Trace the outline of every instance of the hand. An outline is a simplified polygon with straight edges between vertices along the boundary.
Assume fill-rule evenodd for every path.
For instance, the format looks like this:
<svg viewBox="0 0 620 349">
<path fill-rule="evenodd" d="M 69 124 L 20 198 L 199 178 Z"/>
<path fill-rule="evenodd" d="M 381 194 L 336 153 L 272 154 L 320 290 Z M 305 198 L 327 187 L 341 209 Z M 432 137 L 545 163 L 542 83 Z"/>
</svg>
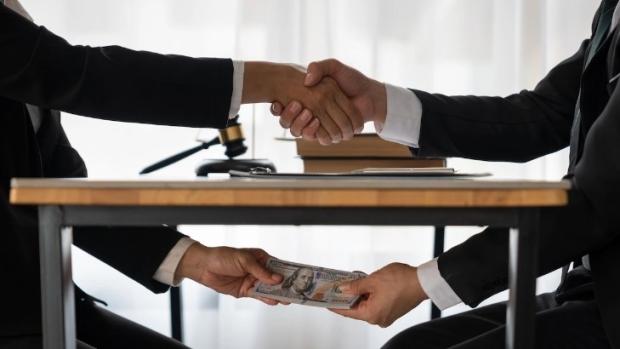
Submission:
<svg viewBox="0 0 620 349">
<path fill-rule="evenodd" d="M 340 290 L 345 293 L 362 296 L 361 300 L 354 308 L 345 310 L 337 309 L 330 309 L 331 311 L 344 316 L 360 320 L 383 327 L 388 327 L 396 320 L 417 306 L 424 300 L 428 298 L 421 287 L 417 275 L 417 268 L 401 263 L 392 263 L 364 278 L 339 286 Z"/>
<path fill-rule="evenodd" d="M 238 249 L 227 247 L 220 247 L 210 248 L 195 242 L 189 248 L 181 260 L 175 274 L 175 278 L 189 278 L 220 293 L 230 295 L 237 298 L 250 296 L 249 292 L 257 280 L 272 285 L 282 282 L 282 276 L 272 273 L 265 268 L 267 260 L 270 256 L 264 251 L 259 249 Z M 258 299 L 270 305 L 277 305 L 277 301 L 260 297 Z"/>
<path fill-rule="evenodd" d="M 351 139 L 355 133 L 363 129 L 363 120 L 358 111 L 332 78 L 326 78 L 310 86 L 304 86 L 305 71 L 299 69 L 290 65 L 253 62 L 246 62 L 245 67 L 242 103 L 272 102 L 276 100 L 283 103 L 298 102 L 291 107 L 299 107 L 298 113 L 302 112 L 303 107 L 311 111 L 312 117 L 318 119 L 321 127 L 329 139 L 328 143 Z"/>
<path fill-rule="evenodd" d="M 324 61 L 314 62 L 308 66 L 306 78 L 304 82 L 306 86 L 313 86 L 318 83 L 326 76 L 334 79 L 342 90 L 351 100 L 356 109 L 360 112 L 364 122 L 374 122 L 377 129 L 381 129 L 387 113 L 387 98 L 384 84 L 369 78 L 353 68 L 349 67 L 334 59 L 329 59 Z M 291 128 L 291 133 L 295 136 L 302 136 L 306 139 L 314 140 L 317 127 L 306 122 L 307 118 L 302 119 L 303 113 L 291 102 L 284 108 L 280 101 L 272 104 L 271 112 L 276 116 L 281 116 L 281 125 Z"/>
</svg>

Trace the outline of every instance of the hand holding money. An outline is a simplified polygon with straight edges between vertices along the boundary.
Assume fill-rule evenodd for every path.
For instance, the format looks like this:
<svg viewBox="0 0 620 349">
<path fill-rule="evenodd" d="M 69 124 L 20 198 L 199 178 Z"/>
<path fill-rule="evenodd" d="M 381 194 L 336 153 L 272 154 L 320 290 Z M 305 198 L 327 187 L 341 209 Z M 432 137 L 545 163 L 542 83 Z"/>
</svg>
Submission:
<svg viewBox="0 0 620 349">
<path fill-rule="evenodd" d="M 184 278 L 189 278 L 220 293 L 230 295 L 237 298 L 250 296 L 250 291 L 257 280 L 269 284 L 276 284 L 281 283 L 282 279 L 281 275 L 274 274 L 265 269 L 265 264 L 270 257 L 265 251 L 258 249 L 239 249 L 227 247 L 208 247 L 195 242 L 188 249 L 182 258 L 175 273 L 175 280 L 179 281 Z M 268 298 L 254 297 L 270 305 L 276 305 L 278 302 Z"/>
<path fill-rule="evenodd" d="M 336 309 L 350 309 L 359 299 L 359 295 L 344 294 L 339 288 L 340 284 L 365 277 L 366 273 L 358 272 L 349 272 L 301 264 L 279 260 L 271 257 L 267 262 L 266 266 L 269 271 L 275 274 L 282 275 L 284 279 L 281 283 L 274 285 L 258 282 L 252 290 L 250 294 L 254 297 L 266 298 L 286 303 L 292 303 L 329 308 Z"/>
<path fill-rule="evenodd" d="M 417 274 L 417 268 L 406 264 L 398 263 L 392 263 L 364 278 L 341 285 L 340 290 L 345 294 L 364 296 L 352 309 L 330 309 L 336 313 L 348 317 L 360 320 L 383 327 L 388 327 L 399 318 L 417 306 L 423 301 L 428 298 L 421 286 Z"/>
</svg>

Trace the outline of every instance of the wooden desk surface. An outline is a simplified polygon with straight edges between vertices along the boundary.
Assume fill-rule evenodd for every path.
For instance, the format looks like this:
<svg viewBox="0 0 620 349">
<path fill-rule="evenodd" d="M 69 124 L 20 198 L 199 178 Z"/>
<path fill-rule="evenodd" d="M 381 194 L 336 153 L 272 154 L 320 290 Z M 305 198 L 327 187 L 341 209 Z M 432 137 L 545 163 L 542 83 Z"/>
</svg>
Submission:
<svg viewBox="0 0 620 349">
<path fill-rule="evenodd" d="M 302 207 L 520 207 L 564 206 L 568 203 L 569 181 L 546 182 L 542 181 L 511 181 L 480 179 L 419 179 L 305 179 L 301 180 L 257 179 L 205 179 L 164 181 L 160 180 L 99 180 L 77 179 L 13 179 L 10 197 L 12 205 L 75 205 L 104 206 L 243 206 L 270 207 L 277 206 Z"/>
</svg>

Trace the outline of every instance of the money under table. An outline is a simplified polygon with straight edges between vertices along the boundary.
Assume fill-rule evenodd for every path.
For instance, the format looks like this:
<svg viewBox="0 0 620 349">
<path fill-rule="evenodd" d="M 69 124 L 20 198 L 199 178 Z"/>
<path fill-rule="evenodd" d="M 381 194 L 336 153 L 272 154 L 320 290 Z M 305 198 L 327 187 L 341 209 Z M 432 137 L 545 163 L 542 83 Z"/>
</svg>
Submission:
<svg viewBox="0 0 620 349">
<path fill-rule="evenodd" d="M 423 178 L 409 179 L 370 179 L 321 180 L 305 179 L 286 180 L 278 179 L 202 179 L 182 181 L 161 181 L 147 180 L 113 181 L 66 179 L 13 179 L 11 191 L 11 203 L 15 205 L 37 205 L 39 209 L 43 339 L 45 348 L 75 348 L 76 340 L 71 260 L 72 226 L 132 226 L 185 225 L 293 225 L 458 226 L 489 226 L 510 228 L 509 269 L 509 299 L 507 311 L 506 348 L 532 348 L 534 337 L 534 309 L 540 210 L 545 207 L 567 205 L 570 183 L 566 181 L 513 181 Z"/>
</svg>

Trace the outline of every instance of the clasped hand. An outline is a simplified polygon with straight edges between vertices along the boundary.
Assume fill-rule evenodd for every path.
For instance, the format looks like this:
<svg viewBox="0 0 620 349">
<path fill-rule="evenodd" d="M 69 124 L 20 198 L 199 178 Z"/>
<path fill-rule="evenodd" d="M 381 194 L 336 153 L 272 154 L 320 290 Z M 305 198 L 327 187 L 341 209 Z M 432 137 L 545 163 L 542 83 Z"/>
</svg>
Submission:
<svg viewBox="0 0 620 349">
<path fill-rule="evenodd" d="M 385 85 L 378 81 L 369 78 L 358 71 L 334 59 L 323 60 L 309 64 L 304 80 L 304 85 L 308 88 L 315 88 L 324 84 L 331 84 L 335 82 L 337 87 L 342 91 L 354 109 L 353 113 L 358 113 L 362 124 L 361 130 L 365 122 L 374 122 L 375 127 L 378 131 L 382 129 L 387 113 L 387 99 Z M 325 115 L 317 114 L 311 105 L 307 105 L 294 98 L 292 100 L 278 99 L 272 104 L 271 113 L 276 116 L 280 116 L 280 123 L 282 127 L 290 129 L 292 135 L 313 141 L 317 140 L 324 145 L 335 143 L 334 139 L 324 123 Z M 339 99 L 342 104 L 347 103 Z M 301 107 L 302 103 L 306 108 Z"/>
<path fill-rule="evenodd" d="M 348 97 L 341 89 L 334 79 L 327 77 L 311 85 L 303 84 L 307 73 L 297 66 L 281 64 L 260 62 L 246 62 L 245 67 L 242 103 L 278 102 L 288 104 L 290 109 L 310 126 L 314 127 L 321 136 L 320 141 L 325 145 L 351 139 L 355 133 L 362 132 L 364 121 L 359 111 Z M 287 126 L 283 122 L 281 126 Z"/>
</svg>

